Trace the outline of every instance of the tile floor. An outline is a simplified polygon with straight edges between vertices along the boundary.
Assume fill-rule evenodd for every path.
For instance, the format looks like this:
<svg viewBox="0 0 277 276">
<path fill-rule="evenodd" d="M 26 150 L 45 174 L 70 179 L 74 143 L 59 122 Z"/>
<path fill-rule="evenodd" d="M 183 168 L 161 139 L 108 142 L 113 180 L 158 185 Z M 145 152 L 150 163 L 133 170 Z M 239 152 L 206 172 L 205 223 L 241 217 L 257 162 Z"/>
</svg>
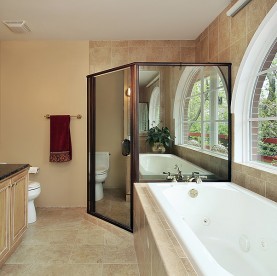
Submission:
<svg viewBox="0 0 277 276">
<path fill-rule="evenodd" d="M 0 275 L 41 276 L 48 275 L 54 276 L 59 275 L 74 276 L 83 275 L 98 276 L 115 275 L 122 276 L 127 275 L 138 276 L 139 274 L 132 234 L 123 230 L 118 234 L 114 234 L 119 231 L 112 232 L 84 219 L 85 210 L 81 208 L 37 208 L 37 214 L 38 218 L 36 222 L 29 225 L 21 244 L 13 255 L 7 260 L 5 264 L 0 270 Z"/>
</svg>

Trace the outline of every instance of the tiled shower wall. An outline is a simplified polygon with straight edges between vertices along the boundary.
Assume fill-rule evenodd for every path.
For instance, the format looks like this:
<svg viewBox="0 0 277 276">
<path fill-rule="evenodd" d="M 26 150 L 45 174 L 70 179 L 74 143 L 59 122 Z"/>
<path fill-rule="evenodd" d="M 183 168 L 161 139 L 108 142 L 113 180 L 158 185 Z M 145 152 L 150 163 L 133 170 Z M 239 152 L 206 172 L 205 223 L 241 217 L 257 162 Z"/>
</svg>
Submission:
<svg viewBox="0 0 277 276">
<path fill-rule="evenodd" d="M 90 41 L 90 73 L 100 71 L 136 61 L 158 62 L 156 61 L 173 62 L 232 62 L 232 88 L 234 83 L 240 64 L 246 49 L 250 41 L 261 22 L 272 7 L 276 2 L 276 0 L 252 0 L 249 4 L 233 17 L 227 17 L 226 12 L 235 1 L 214 20 L 201 34 L 195 41 L 177 40 L 179 41 L 161 40 L 114 41 Z M 276 173 L 264 172 L 244 165 L 233 163 L 232 176 L 232 181 L 271 199 L 277 201 L 277 177 Z"/>
<path fill-rule="evenodd" d="M 233 17 L 226 16 L 226 11 L 237 1 L 233 1 L 201 34 L 196 40 L 196 62 L 232 62 L 232 82 L 234 83 L 238 70 L 240 64 L 246 49 L 256 30 L 268 12 L 276 2 L 276 0 L 253 0 Z"/>
<path fill-rule="evenodd" d="M 90 41 L 90 73 L 93 73 L 122 65 L 134 62 L 195 62 L 195 41 L 181 40 L 127 40 L 125 41 Z"/>
</svg>

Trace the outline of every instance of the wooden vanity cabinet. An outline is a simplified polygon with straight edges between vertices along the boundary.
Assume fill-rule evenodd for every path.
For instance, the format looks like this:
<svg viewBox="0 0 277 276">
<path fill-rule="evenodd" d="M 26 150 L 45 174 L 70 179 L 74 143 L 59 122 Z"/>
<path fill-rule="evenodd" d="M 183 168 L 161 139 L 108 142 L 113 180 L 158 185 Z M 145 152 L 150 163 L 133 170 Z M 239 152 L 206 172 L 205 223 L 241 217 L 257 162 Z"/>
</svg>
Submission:
<svg viewBox="0 0 277 276">
<path fill-rule="evenodd" d="M 10 198 L 11 179 L 1 182 L 0 183 L 0 265 L 2 259 L 9 251 L 9 242 L 10 222 L 10 209 L 9 202 L 10 204 L 9 196 Z"/>
<path fill-rule="evenodd" d="M 12 178 L 11 191 L 11 228 L 11 243 L 12 245 L 17 242 L 18 239 L 22 236 L 25 231 L 27 227 L 27 214 L 28 192 L 28 175 L 26 171 L 17 175 Z"/>
<path fill-rule="evenodd" d="M 23 234 L 27 228 L 27 214 L 28 192 L 28 170 L 24 170 L 6 179 L 0 183 L 0 267 L 15 250 L 18 245 L 21 241 Z"/>
</svg>

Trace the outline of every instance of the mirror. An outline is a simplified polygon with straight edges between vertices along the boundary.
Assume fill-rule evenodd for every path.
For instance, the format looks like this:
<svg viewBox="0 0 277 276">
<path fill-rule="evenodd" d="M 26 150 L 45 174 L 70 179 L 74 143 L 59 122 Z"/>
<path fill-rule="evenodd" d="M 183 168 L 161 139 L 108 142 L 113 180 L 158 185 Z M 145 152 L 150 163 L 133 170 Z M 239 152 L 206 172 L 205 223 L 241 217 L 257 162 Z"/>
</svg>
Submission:
<svg viewBox="0 0 277 276">
<path fill-rule="evenodd" d="M 148 104 L 149 110 L 149 129 L 145 132 L 139 132 L 139 181 L 165 181 L 169 175 L 177 175 L 179 171 L 186 180 L 193 172 L 197 172 L 201 175 L 208 178 L 202 181 L 230 181 L 231 177 L 231 142 L 230 93 L 230 64 L 153 64 L 146 63 L 139 65 L 139 106 Z M 170 134 L 170 140 L 159 143 L 158 149 L 154 142 L 157 137 L 159 142 L 167 135 L 167 129 Z M 139 126 L 145 124 L 145 118 L 139 114 Z"/>
</svg>

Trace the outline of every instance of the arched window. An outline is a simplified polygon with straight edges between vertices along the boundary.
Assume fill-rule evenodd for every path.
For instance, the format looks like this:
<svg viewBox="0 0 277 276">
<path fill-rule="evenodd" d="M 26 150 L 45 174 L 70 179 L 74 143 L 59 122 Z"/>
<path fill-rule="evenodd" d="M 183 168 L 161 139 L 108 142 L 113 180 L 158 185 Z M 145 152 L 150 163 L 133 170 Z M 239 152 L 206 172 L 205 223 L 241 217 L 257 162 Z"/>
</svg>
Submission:
<svg viewBox="0 0 277 276">
<path fill-rule="evenodd" d="M 212 151 L 217 154 L 224 155 L 228 155 L 228 109 L 227 88 L 223 77 L 218 67 L 214 66 L 213 66 L 186 68 L 181 77 L 177 88 L 174 106 L 175 130 L 175 144 L 198 148 L 198 149 L 206 151 Z"/>
<path fill-rule="evenodd" d="M 234 161 L 240 163 L 250 163 L 263 170 L 275 171 L 276 160 L 277 150 L 276 142 L 277 134 L 277 97 L 276 86 L 277 88 L 276 78 L 277 66 L 276 61 L 277 39 L 277 4 L 275 4 L 260 25 L 253 37 L 246 51 L 238 71 L 234 87 L 231 110 L 234 115 Z"/>
<path fill-rule="evenodd" d="M 160 124 L 160 89 L 159 87 L 155 87 L 152 92 L 151 94 L 149 106 L 149 122 L 150 128 L 157 126 Z"/>
<path fill-rule="evenodd" d="M 264 163 L 277 166 L 277 40 L 276 40 L 266 56 L 260 69 L 256 77 L 256 82 L 253 92 L 251 104 L 249 120 L 250 134 L 250 157 L 251 161 L 264 162 Z"/>
</svg>

